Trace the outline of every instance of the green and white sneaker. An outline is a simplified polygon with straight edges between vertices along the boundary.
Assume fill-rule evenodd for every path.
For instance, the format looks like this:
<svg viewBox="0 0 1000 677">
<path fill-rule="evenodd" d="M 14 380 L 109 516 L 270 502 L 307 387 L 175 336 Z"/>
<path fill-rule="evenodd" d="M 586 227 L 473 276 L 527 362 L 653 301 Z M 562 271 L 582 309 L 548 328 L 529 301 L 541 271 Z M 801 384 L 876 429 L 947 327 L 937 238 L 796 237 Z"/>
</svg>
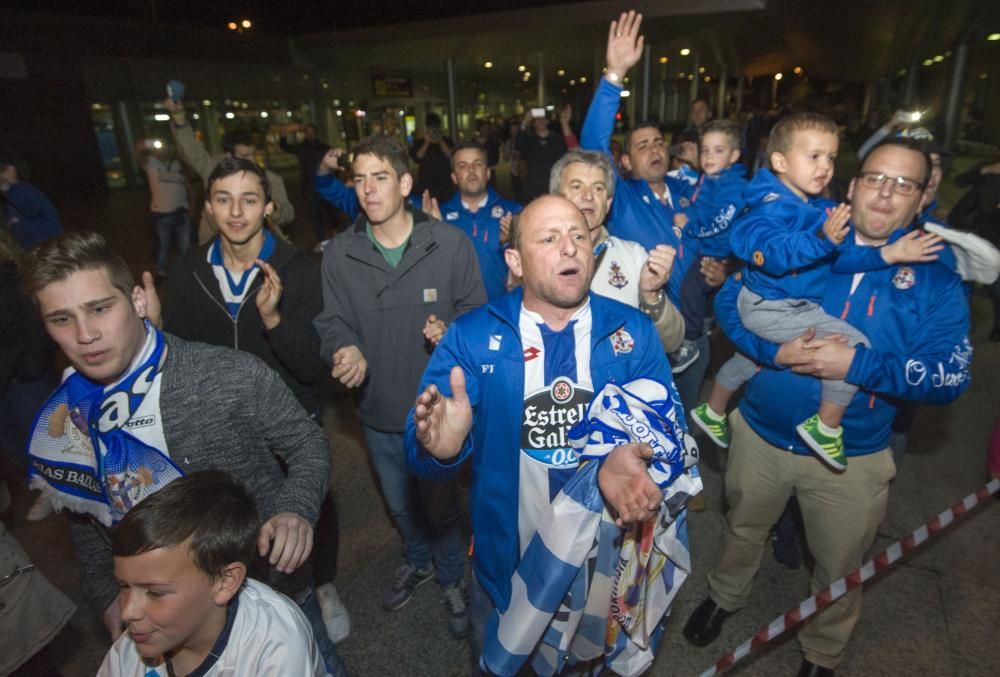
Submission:
<svg viewBox="0 0 1000 677">
<path fill-rule="evenodd" d="M 690 419 L 705 433 L 712 442 L 723 448 L 728 448 L 730 441 L 730 432 L 727 418 L 723 415 L 719 415 L 710 408 L 707 402 L 696 407 L 689 412 Z"/>
<path fill-rule="evenodd" d="M 845 470 L 848 462 L 843 449 L 843 427 L 833 430 L 823 425 L 817 413 L 796 427 L 797 432 L 818 457 L 833 469 L 837 471 Z"/>
</svg>

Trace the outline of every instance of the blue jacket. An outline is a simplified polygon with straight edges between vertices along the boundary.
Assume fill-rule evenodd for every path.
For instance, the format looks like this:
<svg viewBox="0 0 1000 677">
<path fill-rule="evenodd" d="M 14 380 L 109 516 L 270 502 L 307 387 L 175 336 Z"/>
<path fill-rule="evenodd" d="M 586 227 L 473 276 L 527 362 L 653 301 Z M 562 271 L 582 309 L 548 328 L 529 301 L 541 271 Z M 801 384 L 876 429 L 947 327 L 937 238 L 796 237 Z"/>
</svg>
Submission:
<svg viewBox="0 0 1000 677">
<path fill-rule="evenodd" d="M 524 359 L 519 331 L 522 294 L 520 287 L 501 298 L 456 319 L 433 354 L 421 380 L 420 391 L 433 382 L 446 396 L 450 396 L 449 373 L 455 364 L 464 368 L 468 395 L 474 411 L 474 426 L 457 458 L 445 464 L 432 457 L 416 440 L 412 409 L 407 419 L 405 448 L 408 466 L 417 475 L 432 478 L 446 476 L 457 471 L 464 460 L 471 457 L 475 479 L 470 502 L 474 543 L 473 566 L 479 580 L 499 610 L 506 611 L 511 597 L 511 578 L 519 561 L 518 508 L 519 465 L 524 401 Z M 653 325 L 644 314 L 624 304 L 590 293 L 593 330 L 591 336 L 591 377 L 595 393 L 611 382 L 623 384 L 635 378 L 648 377 L 669 385 L 678 413 L 682 411 L 669 368 Z M 614 352 L 611 336 L 622 328 L 634 339 L 629 352 Z"/>
<path fill-rule="evenodd" d="M 660 204 L 648 183 L 640 179 L 625 180 L 616 176 L 615 192 L 607 224 L 609 233 L 622 239 L 636 241 L 649 250 L 660 244 L 669 244 L 678 251 L 673 270 L 667 285 L 668 295 L 675 305 L 680 306 L 680 288 L 685 275 L 699 254 L 697 238 L 680 238 L 674 229 L 673 219 L 675 211 L 680 210 L 680 197 L 687 184 L 684 180 L 668 176 L 664 179 L 674 206 Z M 599 151 L 610 155 L 610 142 L 620 101 L 622 88 L 602 79 L 595 93 L 582 128 L 580 141 L 582 148 Z"/>
<path fill-rule="evenodd" d="M 3 202 L 6 207 L 7 224 L 13 237 L 19 246 L 26 251 L 43 241 L 59 235 L 64 231 L 55 207 L 46 195 L 30 183 L 21 181 L 11 184 L 7 192 L 3 194 Z"/>
<path fill-rule="evenodd" d="M 466 233 L 473 242 L 479 261 L 487 296 L 491 302 L 507 293 L 506 285 L 508 269 L 503 254 L 503 249 L 500 243 L 500 219 L 507 213 L 519 214 L 522 209 L 520 204 L 499 196 L 493 188 L 488 187 L 486 203 L 473 214 L 463 205 L 460 192 L 456 191 L 450 200 L 439 205 L 443 221 L 457 227 Z"/>
<path fill-rule="evenodd" d="M 829 278 L 830 266 L 834 261 L 838 272 L 863 272 L 887 267 L 877 247 L 853 247 L 853 230 L 839 247 L 825 237 L 822 231 L 827 209 L 836 206 L 833 201 L 820 197 L 804 201 L 794 193 L 769 170 L 761 168 L 749 184 L 744 194 L 749 211 L 731 228 L 730 242 L 734 255 L 749 264 L 743 270 L 744 284 L 755 293 L 767 299 L 804 299 L 819 303 L 823 296 Z M 898 232 L 893 239 L 903 234 Z"/>
<path fill-rule="evenodd" d="M 969 312 L 962 280 L 944 264 L 935 262 L 920 264 L 900 264 L 866 273 L 852 294 L 853 274 L 830 274 L 821 306 L 831 315 L 843 318 L 869 338 L 871 349 L 859 344 L 845 380 L 860 387 L 843 418 L 845 452 L 849 457 L 870 454 L 888 447 L 893 419 L 900 399 L 945 405 L 958 397 L 969 385 L 972 348 L 968 340 Z M 719 292 L 715 303 L 716 315 L 725 332 L 742 352 L 764 366 L 748 383 L 739 409 L 751 427 L 770 444 L 803 455 L 811 454 L 796 432 L 796 425 L 817 412 L 821 397 L 821 379 L 799 375 L 773 363 L 779 347 L 748 332 L 740 323 L 736 300 L 742 283 L 734 275 Z"/>
<path fill-rule="evenodd" d="M 746 206 L 744 192 L 748 185 L 745 165 L 736 163 L 715 175 L 703 174 L 696 184 L 687 189 L 683 196 L 689 204 L 683 210 L 689 218 L 689 222 L 685 229 L 685 233 L 700 240 L 700 255 L 721 258 L 731 257 L 730 235 L 731 226 L 744 213 Z"/>
</svg>

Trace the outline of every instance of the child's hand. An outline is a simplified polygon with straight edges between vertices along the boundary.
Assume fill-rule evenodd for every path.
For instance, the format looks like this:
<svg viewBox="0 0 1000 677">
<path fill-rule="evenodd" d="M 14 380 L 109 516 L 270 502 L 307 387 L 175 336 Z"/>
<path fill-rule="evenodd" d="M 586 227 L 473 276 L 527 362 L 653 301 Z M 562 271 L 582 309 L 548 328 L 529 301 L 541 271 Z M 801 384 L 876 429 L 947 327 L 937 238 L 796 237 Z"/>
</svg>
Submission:
<svg viewBox="0 0 1000 677">
<path fill-rule="evenodd" d="M 921 230 L 914 230 L 904 235 L 891 244 L 882 247 L 881 252 L 883 259 L 890 265 L 907 262 L 926 262 L 938 259 L 937 253 L 944 248 L 941 237 Z"/>
<path fill-rule="evenodd" d="M 689 221 L 689 219 L 687 215 L 683 213 L 676 213 L 674 216 L 674 226 L 679 229 L 683 230 Z"/>
<path fill-rule="evenodd" d="M 849 204 L 845 203 L 840 203 L 828 216 L 823 225 L 823 232 L 826 237 L 836 245 L 840 245 L 844 240 L 849 232 L 848 222 L 851 214 L 851 208 Z"/>
</svg>

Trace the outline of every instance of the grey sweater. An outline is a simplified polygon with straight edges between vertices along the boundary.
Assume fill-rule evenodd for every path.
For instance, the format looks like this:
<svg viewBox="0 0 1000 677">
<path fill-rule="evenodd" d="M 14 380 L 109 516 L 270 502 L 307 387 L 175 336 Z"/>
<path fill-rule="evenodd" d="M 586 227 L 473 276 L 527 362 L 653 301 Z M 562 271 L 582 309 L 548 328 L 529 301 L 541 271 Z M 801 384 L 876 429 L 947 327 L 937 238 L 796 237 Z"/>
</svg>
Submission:
<svg viewBox="0 0 1000 677">
<path fill-rule="evenodd" d="M 166 333 L 167 355 L 162 376 L 160 405 L 164 431 L 170 457 L 185 473 L 222 469 L 244 483 L 256 502 L 262 521 L 282 512 L 293 512 L 315 524 L 321 500 L 328 488 L 332 454 L 325 433 L 309 417 L 280 377 L 257 357 L 230 349 L 185 341 Z M 103 526 L 80 515 L 71 516 L 71 531 L 82 570 L 82 590 L 89 603 L 102 614 L 117 594 L 108 532 Z M 293 595 L 308 586 L 308 571 L 300 570 L 290 575 L 272 573 L 271 582 L 283 591 Z M 287 475 L 282 471 L 279 458 L 287 464 Z"/>
</svg>

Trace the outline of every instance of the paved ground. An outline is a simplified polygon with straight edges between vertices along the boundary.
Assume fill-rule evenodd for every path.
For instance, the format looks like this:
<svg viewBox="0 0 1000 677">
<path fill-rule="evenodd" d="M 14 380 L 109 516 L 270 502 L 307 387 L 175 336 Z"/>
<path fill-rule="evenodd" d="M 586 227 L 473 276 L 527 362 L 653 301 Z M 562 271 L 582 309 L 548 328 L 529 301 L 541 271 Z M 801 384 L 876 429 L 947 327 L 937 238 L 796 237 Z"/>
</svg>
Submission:
<svg viewBox="0 0 1000 677">
<path fill-rule="evenodd" d="M 1000 512 L 993 498 L 963 522 L 866 586 L 864 612 L 839 674 L 848 676 L 913 674 L 951 676 L 1000 674 L 1000 663 L 992 641 L 1000 623 L 1000 540 Z M 401 558 L 399 543 L 376 489 L 350 396 L 331 386 L 324 401 L 324 420 L 335 454 L 332 481 L 340 512 L 342 540 L 338 586 L 353 618 L 353 632 L 339 648 L 353 675 L 467 675 L 470 658 L 466 645 L 449 638 L 437 588 L 432 584 L 420 588 L 412 602 L 397 613 L 384 613 L 378 605 L 380 594 Z M 973 306 L 974 375 L 971 388 L 956 405 L 921 409 L 910 445 L 892 488 L 889 512 L 873 551 L 877 552 L 984 483 L 987 440 L 1000 407 L 1000 344 L 985 340 L 992 319 L 986 300 L 975 298 Z M 766 554 L 749 607 L 730 619 L 717 643 L 701 650 L 692 647 L 680 636 L 680 626 L 705 594 L 704 575 L 715 560 L 722 520 L 721 468 L 725 458 L 705 441 L 703 466 L 709 509 L 690 518 L 695 572 L 681 591 L 652 675 L 692 675 L 700 673 L 720 656 L 808 594 L 807 570 L 788 571 Z M 57 515 L 31 525 L 23 520 L 31 498 L 17 485 L 14 507 L 2 517 L 48 577 L 66 593 L 79 600 L 79 572 L 62 518 Z M 69 225 L 101 229 L 140 267 L 151 262 L 150 228 L 145 214 L 146 196 L 137 192 L 116 194 L 105 206 L 63 210 Z M 66 676 L 93 675 L 108 645 L 102 625 L 83 605 L 52 647 L 53 656 Z M 786 637 L 731 670 L 734 675 L 795 675 L 800 659 L 795 639 Z M 311 234 L 300 228 L 302 244 L 311 244 Z"/>
</svg>

